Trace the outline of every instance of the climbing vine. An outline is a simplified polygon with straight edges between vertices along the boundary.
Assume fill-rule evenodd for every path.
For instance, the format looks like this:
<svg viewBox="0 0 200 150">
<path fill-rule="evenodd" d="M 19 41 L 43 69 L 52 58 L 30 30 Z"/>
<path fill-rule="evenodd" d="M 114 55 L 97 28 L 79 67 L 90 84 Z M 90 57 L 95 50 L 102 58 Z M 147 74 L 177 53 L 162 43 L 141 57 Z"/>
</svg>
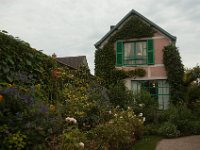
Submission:
<svg viewBox="0 0 200 150">
<path fill-rule="evenodd" d="M 95 51 L 95 75 L 100 77 L 101 78 L 106 81 L 106 84 L 112 84 L 109 82 L 116 82 L 117 80 L 122 78 L 125 77 L 124 73 L 121 72 L 123 71 L 113 71 L 115 68 L 115 63 L 116 59 L 115 54 L 114 45 L 117 40 L 125 40 L 133 38 L 152 37 L 154 33 L 154 29 L 139 19 L 138 17 L 134 16 L 135 17 L 131 17 L 123 26 L 123 27 L 118 30 L 108 41 L 101 50 L 100 48 Z M 113 79 L 113 76 L 118 77 Z M 136 73 L 135 71 L 135 75 L 137 75 Z"/>
<path fill-rule="evenodd" d="M 167 72 L 168 80 L 169 83 L 171 88 L 171 98 L 175 103 L 179 101 L 183 100 L 183 89 L 184 91 L 183 84 L 184 66 L 183 66 L 179 52 L 176 46 L 172 45 L 168 45 L 170 46 L 166 46 L 163 50 L 163 62 L 165 66 Z"/>
</svg>

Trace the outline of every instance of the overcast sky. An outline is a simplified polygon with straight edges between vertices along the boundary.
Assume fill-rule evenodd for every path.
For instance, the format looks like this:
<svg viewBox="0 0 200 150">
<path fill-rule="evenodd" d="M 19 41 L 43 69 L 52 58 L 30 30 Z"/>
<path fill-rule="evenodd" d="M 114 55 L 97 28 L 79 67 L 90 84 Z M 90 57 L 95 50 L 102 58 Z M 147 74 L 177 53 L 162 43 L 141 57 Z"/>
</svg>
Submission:
<svg viewBox="0 0 200 150">
<path fill-rule="evenodd" d="M 29 43 L 33 47 L 39 50 L 43 50 L 44 53 L 50 55 L 55 52 L 58 57 L 71 56 L 86 55 L 91 70 L 93 73 L 94 65 L 94 53 L 95 49 L 94 44 L 100 39 L 109 31 L 110 25 L 115 25 L 132 9 L 134 9 L 173 35 L 177 37 L 177 46 L 179 48 L 183 63 L 187 67 L 192 67 L 199 63 L 200 63 L 200 0 L 160 0 L 162 1 L 154 0 L 0 0 L 0 30 L 7 30 L 11 35 L 16 36 Z"/>
</svg>

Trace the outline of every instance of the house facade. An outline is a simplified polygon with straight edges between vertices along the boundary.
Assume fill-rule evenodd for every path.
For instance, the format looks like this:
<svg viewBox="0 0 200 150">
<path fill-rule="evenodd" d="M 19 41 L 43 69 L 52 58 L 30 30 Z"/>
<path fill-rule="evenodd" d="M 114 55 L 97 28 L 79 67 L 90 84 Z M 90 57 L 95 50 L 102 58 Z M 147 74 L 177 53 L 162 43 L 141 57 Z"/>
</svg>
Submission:
<svg viewBox="0 0 200 150">
<path fill-rule="evenodd" d="M 95 44 L 95 48 L 99 49 L 103 48 L 109 41 L 111 38 L 113 41 L 115 35 L 123 31 L 119 31 L 133 18 L 137 18 L 140 23 L 135 22 L 135 26 L 132 27 L 131 32 L 133 33 L 127 33 L 131 36 L 123 38 L 125 37 L 120 38 L 120 36 L 114 40 L 113 45 L 116 57 L 115 62 L 115 68 L 119 70 L 129 71 L 134 70 L 138 68 L 145 70 L 146 74 L 142 77 L 132 77 L 124 79 L 125 84 L 128 89 L 134 91 L 132 92 L 137 93 L 143 90 L 148 91 L 151 95 L 153 97 L 157 100 L 159 105 L 159 109 L 168 109 L 170 95 L 169 90 L 169 85 L 167 82 L 167 76 L 164 64 L 163 63 L 163 51 L 164 47 L 171 44 L 175 44 L 176 40 L 176 37 L 172 35 L 148 19 L 136 11 L 132 9 L 121 21 L 114 26 L 112 26 L 109 32 L 100 40 Z M 138 31 L 134 31 L 134 29 L 137 30 L 137 26 L 143 26 L 145 30 L 147 28 L 151 28 L 153 32 L 151 35 L 146 35 L 141 32 L 141 36 L 137 36 L 136 33 L 139 34 L 140 32 Z M 138 30 L 143 29 L 139 27 Z"/>
</svg>

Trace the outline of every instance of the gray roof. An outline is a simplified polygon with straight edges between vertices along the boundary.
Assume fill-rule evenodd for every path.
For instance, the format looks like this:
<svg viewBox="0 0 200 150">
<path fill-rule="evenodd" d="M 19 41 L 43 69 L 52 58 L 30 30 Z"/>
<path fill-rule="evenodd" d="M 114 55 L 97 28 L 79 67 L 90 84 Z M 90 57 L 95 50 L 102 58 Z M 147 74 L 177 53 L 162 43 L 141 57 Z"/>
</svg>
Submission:
<svg viewBox="0 0 200 150">
<path fill-rule="evenodd" d="M 86 56 L 76 56 L 72 57 L 57 57 L 56 60 L 61 63 L 63 64 L 67 64 L 65 65 L 70 66 L 76 69 L 77 69 L 82 65 L 87 65 L 87 63 Z"/>
<path fill-rule="evenodd" d="M 176 37 L 172 35 L 157 25 L 142 15 L 133 9 L 123 18 L 122 19 L 122 20 L 115 25 L 108 33 L 95 44 L 95 47 L 98 48 L 104 41 L 105 40 L 115 31 L 119 28 L 122 23 L 124 23 L 124 21 L 125 21 L 131 16 L 135 16 L 133 15 L 137 16 L 149 24 L 154 28 L 156 29 L 168 37 L 173 41 L 176 41 Z"/>
</svg>

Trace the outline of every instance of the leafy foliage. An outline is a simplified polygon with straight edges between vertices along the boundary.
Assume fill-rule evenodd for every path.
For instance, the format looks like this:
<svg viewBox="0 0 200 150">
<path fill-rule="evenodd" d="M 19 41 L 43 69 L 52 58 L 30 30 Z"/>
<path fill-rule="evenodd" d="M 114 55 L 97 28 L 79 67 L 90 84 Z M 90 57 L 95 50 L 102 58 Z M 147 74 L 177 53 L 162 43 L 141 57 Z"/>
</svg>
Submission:
<svg viewBox="0 0 200 150">
<path fill-rule="evenodd" d="M 31 48 L 29 44 L 21 40 L 10 35 L 5 34 L 1 32 L 0 33 L 0 54 L 1 52 L 0 59 L 0 82 L 5 81 L 10 82 L 8 83 L 13 83 L 17 82 L 15 77 L 23 73 L 30 75 L 31 75 L 32 81 L 32 82 L 37 83 L 41 83 L 41 82 L 45 83 L 49 82 L 51 69 L 56 65 L 55 61 L 51 58 L 36 50 L 32 48 Z"/>
<path fill-rule="evenodd" d="M 183 83 L 185 89 L 184 96 L 184 100 L 186 104 L 190 107 L 193 105 L 196 105 L 198 100 L 200 99 L 200 86 L 199 82 L 200 76 L 200 67 L 198 66 L 195 67 L 191 69 L 187 69 L 184 74 Z"/>
<path fill-rule="evenodd" d="M 138 139 L 143 135 L 143 122 L 142 117 L 139 117 L 135 115 L 133 111 L 132 111 L 130 107 L 128 110 L 121 110 L 119 108 L 113 109 L 110 114 L 112 118 L 109 121 L 99 125 L 98 126 L 87 133 L 87 136 L 90 141 L 89 143 L 93 143 L 93 147 L 89 148 L 92 149 L 114 149 L 118 150 L 123 149 L 130 149 L 131 147 L 136 141 Z"/>
<path fill-rule="evenodd" d="M 180 132 L 179 130 L 178 132 L 176 125 L 175 125 L 170 122 L 165 122 L 160 128 L 159 130 L 160 134 L 166 137 L 170 138 L 179 136 Z"/>
<path fill-rule="evenodd" d="M 132 92 L 127 90 L 122 82 L 113 86 L 111 85 L 109 88 L 109 94 L 108 92 L 110 102 L 115 106 L 120 106 L 122 108 L 126 108 L 128 107 L 130 103 L 134 101 Z"/>
<path fill-rule="evenodd" d="M 182 63 L 180 55 L 178 49 L 173 45 L 168 45 L 170 46 L 166 46 L 163 50 L 164 54 L 163 55 L 163 61 L 167 72 L 168 80 L 169 83 L 171 88 L 170 87 L 171 93 L 171 98 L 175 104 L 178 101 L 182 101 L 183 99 L 183 89 L 184 91 L 183 83 L 184 67 Z"/>
<path fill-rule="evenodd" d="M 150 123 L 155 122 L 153 123 L 157 122 L 158 105 L 158 102 L 153 98 L 151 96 L 148 92 L 142 91 L 141 92 L 141 93 L 133 95 L 133 98 L 132 105 L 135 112 L 136 113 L 138 114 L 142 112 L 143 114 L 146 118 L 146 123 Z"/>
</svg>

